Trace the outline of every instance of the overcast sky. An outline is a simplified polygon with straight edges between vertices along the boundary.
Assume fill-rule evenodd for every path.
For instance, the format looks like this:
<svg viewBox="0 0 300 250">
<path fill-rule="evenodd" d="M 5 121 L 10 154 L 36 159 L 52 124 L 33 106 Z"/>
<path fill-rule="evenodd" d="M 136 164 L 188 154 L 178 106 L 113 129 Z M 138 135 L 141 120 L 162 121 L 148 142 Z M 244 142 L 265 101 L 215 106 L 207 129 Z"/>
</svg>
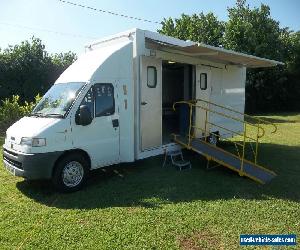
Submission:
<svg viewBox="0 0 300 250">
<path fill-rule="evenodd" d="M 79 53 L 83 52 L 84 44 L 95 39 L 135 27 L 156 31 L 160 26 L 159 24 L 142 22 L 97 12 L 68 5 L 57 0 L 0 0 L 0 48 L 6 48 L 9 44 L 14 45 L 33 36 L 40 37 L 46 46 L 46 50 L 52 53 L 69 51 L 70 50 Z M 222 20 L 227 21 L 227 7 L 235 4 L 234 0 L 154 0 L 150 1 L 134 0 L 70 0 L 70 1 L 101 9 L 160 22 L 165 17 L 178 17 L 183 13 L 190 14 L 202 12 L 206 13 L 211 11 Z M 300 30 L 300 0 L 248 0 L 249 6 L 260 6 L 261 2 L 265 3 L 271 7 L 271 14 L 273 18 L 279 21 L 282 27 L 288 26 L 293 30 Z M 63 35 L 59 33 L 66 33 L 71 35 Z M 54 31 L 58 33 L 46 32 L 48 31 Z"/>
</svg>

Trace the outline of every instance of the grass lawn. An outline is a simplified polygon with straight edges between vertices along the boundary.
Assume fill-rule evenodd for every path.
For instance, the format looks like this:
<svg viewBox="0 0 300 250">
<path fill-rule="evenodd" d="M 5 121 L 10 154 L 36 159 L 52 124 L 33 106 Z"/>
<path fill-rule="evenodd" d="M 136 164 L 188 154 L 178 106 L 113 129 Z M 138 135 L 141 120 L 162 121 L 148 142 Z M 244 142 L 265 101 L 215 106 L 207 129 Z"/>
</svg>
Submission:
<svg viewBox="0 0 300 250">
<path fill-rule="evenodd" d="M 177 171 L 173 167 L 163 168 L 161 156 L 129 164 L 124 164 L 101 171 L 94 172 L 84 190 L 71 194 L 59 194 L 52 189 L 49 182 L 36 181 L 30 182 L 11 176 L 3 167 L 0 161 L 0 249 L 7 249 L 206 249 L 239 249 L 239 234 L 244 233 L 265 234 L 294 233 L 300 236 L 300 114 L 283 114 L 279 116 L 267 116 L 266 119 L 277 123 L 279 127 L 278 133 L 272 136 L 267 136 L 261 144 L 259 162 L 275 171 L 279 175 L 270 183 L 262 186 L 223 167 L 206 170 L 206 162 L 204 158 L 190 152 L 185 152 L 186 157 L 192 161 L 193 170 Z"/>
</svg>

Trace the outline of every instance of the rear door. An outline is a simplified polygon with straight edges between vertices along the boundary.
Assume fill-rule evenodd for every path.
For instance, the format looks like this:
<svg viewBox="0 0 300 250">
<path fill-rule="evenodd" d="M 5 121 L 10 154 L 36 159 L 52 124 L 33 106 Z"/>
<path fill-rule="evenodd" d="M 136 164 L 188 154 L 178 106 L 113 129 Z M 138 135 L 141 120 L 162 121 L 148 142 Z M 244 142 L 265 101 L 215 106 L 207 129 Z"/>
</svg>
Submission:
<svg viewBox="0 0 300 250">
<path fill-rule="evenodd" d="M 196 99 L 200 99 L 206 101 L 210 101 L 211 89 L 211 69 L 208 67 L 200 65 L 197 65 L 196 68 Z M 205 125 L 206 115 L 209 120 L 209 112 L 206 114 L 206 110 L 201 108 L 196 108 L 195 111 L 195 126 L 201 128 L 195 130 L 195 134 L 197 138 L 198 138 L 202 137 L 205 133 L 204 132 L 206 128 L 207 134 L 205 135 L 208 135 L 209 131 L 209 126 L 207 125 L 205 129 Z M 202 107 L 205 108 L 209 108 L 208 104 L 202 101 L 197 101 L 197 105 Z"/>
<path fill-rule="evenodd" d="M 141 149 L 144 150 L 150 148 L 156 147 L 162 145 L 162 61 L 156 58 L 141 56 L 141 87 L 140 110 L 140 121 Z"/>
</svg>

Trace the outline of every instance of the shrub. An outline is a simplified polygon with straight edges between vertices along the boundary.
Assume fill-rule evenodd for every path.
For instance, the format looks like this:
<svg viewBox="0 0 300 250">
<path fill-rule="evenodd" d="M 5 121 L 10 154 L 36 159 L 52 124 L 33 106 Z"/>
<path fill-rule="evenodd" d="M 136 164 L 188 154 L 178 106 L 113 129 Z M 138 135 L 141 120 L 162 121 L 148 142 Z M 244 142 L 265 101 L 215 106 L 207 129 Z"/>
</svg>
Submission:
<svg viewBox="0 0 300 250">
<path fill-rule="evenodd" d="M 25 101 L 25 103 L 21 104 L 20 102 L 20 98 L 18 95 L 14 95 L 10 98 L 6 98 L 2 103 L 0 107 L 0 131 L 5 131 L 8 127 L 21 118 L 29 114 L 33 109 L 37 103 L 41 98 L 39 95 L 36 96 L 34 101 L 33 102 L 29 102 Z"/>
</svg>

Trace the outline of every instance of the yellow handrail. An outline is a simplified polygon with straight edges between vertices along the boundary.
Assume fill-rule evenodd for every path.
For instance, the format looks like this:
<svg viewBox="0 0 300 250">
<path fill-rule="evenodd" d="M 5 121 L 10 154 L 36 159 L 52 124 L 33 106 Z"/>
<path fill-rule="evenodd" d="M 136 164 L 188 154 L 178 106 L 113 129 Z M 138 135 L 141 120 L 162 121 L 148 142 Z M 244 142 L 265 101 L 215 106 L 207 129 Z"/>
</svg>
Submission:
<svg viewBox="0 0 300 250">
<path fill-rule="evenodd" d="M 210 124 L 216 127 L 218 127 L 229 132 L 233 134 L 237 134 L 235 135 L 242 136 L 243 138 L 244 134 L 228 129 L 222 126 L 218 125 L 214 123 L 209 122 Z M 246 135 L 245 137 L 248 139 L 256 141 L 254 140 L 257 140 L 251 137 Z"/>
<path fill-rule="evenodd" d="M 232 116 L 230 116 L 226 114 L 224 114 L 220 112 L 209 109 L 198 105 L 192 105 L 192 106 L 200 108 L 209 112 L 211 112 L 224 117 L 240 122 L 244 124 L 248 124 L 259 128 L 260 129 L 261 129 L 262 133 L 260 136 L 258 133 L 259 138 L 263 137 L 265 134 L 265 130 L 260 125 L 256 125 L 245 121 Z"/>
<path fill-rule="evenodd" d="M 176 111 L 176 105 L 180 104 L 184 104 L 189 106 L 190 110 L 189 111 L 189 121 L 188 148 L 192 147 L 191 146 L 191 139 L 196 137 L 192 135 L 192 127 L 195 134 L 195 129 L 201 130 L 205 136 L 205 142 L 207 139 L 207 125 L 209 124 L 215 127 L 225 130 L 229 132 L 233 135 L 237 135 L 243 137 L 243 141 L 241 144 L 237 143 L 242 147 L 242 154 L 241 156 L 238 150 L 238 156 L 241 160 L 240 175 L 244 174 L 243 173 L 243 168 L 245 156 L 246 139 L 248 139 L 255 142 L 255 151 L 252 149 L 254 156 L 254 160 L 255 164 L 257 163 L 258 147 L 259 139 L 265 135 L 265 129 L 261 125 L 261 123 L 267 123 L 273 126 L 274 130 L 270 133 L 275 133 L 277 130 L 277 126 L 272 123 L 259 118 L 254 117 L 235 110 L 231 108 L 227 107 L 201 99 L 193 99 L 195 100 L 184 101 L 180 101 L 173 103 L 173 110 Z M 243 129 L 243 133 L 238 132 L 213 123 L 208 120 L 208 112 L 210 112 L 234 121 L 242 123 L 244 127 Z M 195 125 L 192 125 L 193 108 L 199 108 L 205 111 L 205 118 L 204 129 Z M 228 114 L 223 113 L 212 109 L 209 105 L 221 108 L 221 109 L 229 111 L 236 114 L 243 115 L 244 119 L 246 116 L 256 123 L 252 123 Z M 250 126 L 256 127 L 257 129 L 255 138 L 251 137 L 252 136 L 247 135 L 247 125 Z M 207 108 L 197 104 L 198 102 L 202 102 L 209 104 Z M 217 136 L 221 139 L 220 135 Z"/>
<path fill-rule="evenodd" d="M 274 128 L 272 132 L 270 133 L 276 133 L 277 131 L 277 126 L 273 123 L 260 118 L 254 117 L 233 109 L 228 107 L 223 106 L 209 101 L 201 99 L 196 99 L 192 100 L 189 101 L 193 102 L 197 102 L 199 101 L 204 102 L 211 105 L 227 110 L 233 112 L 237 114 L 244 115 L 242 116 L 247 117 L 253 120 L 255 120 L 259 123 L 266 123 L 273 126 Z"/>
<path fill-rule="evenodd" d="M 242 123 L 245 124 L 245 123 L 250 125 L 256 127 L 262 131 L 262 134 L 260 135 L 258 134 L 259 139 L 265 135 L 265 131 L 264 128 L 259 125 L 250 123 L 246 121 L 240 119 L 223 113 L 201 106 L 194 104 L 198 101 L 195 102 L 195 100 L 190 100 L 192 101 L 180 101 L 173 103 L 173 108 L 174 112 L 176 110 L 175 106 L 178 104 L 186 104 L 190 106 L 191 107 L 195 107 L 200 108 L 208 112 L 211 112 L 216 114 Z M 211 123 L 207 121 L 207 116 L 205 120 L 209 123 Z M 206 102 L 212 104 L 211 102 L 205 101 Z M 220 105 L 218 105 L 218 107 L 223 107 Z M 243 114 L 241 113 L 237 111 L 238 113 Z M 277 131 L 277 127 L 274 125 L 276 128 Z M 246 115 L 250 117 L 252 116 Z M 223 108 L 227 109 L 226 107 Z M 199 99 L 198 99 L 196 100 L 201 100 Z M 191 116 L 190 119 L 191 121 Z M 215 105 L 217 105 L 216 103 Z M 239 133 L 238 135 L 240 135 Z"/>
</svg>

